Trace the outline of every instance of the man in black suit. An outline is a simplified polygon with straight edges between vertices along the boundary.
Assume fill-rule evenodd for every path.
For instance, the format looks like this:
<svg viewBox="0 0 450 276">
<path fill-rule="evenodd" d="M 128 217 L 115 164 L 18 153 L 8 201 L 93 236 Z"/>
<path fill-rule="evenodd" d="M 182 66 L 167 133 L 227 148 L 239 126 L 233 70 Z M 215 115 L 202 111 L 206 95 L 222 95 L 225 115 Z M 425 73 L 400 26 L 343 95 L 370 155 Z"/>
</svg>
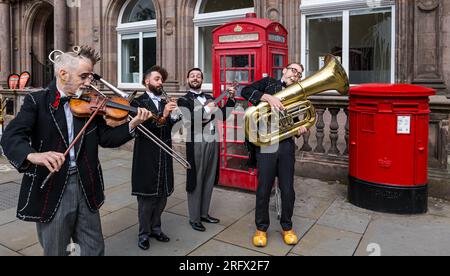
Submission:
<svg viewBox="0 0 450 276">
<path fill-rule="evenodd" d="M 182 97 L 178 100 L 178 105 L 182 107 L 183 113 L 188 113 L 183 117 L 183 121 L 188 128 L 188 140 L 186 144 L 186 152 L 188 161 L 191 165 L 191 169 L 187 171 L 187 184 L 188 204 L 190 223 L 193 229 L 202 232 L 206 230 L 202 222 L 209 223 L 219 223 L 220 220 L 209 215 L 209 211 L 214 185 L 218 184 L 219 174 L 219 143 L 218 131 L 216 131 L 216 115 L 221 114 L 225 120 L 229 114 L 230 109 L 234 107 L 236 103 L 234 98 L 237 91 L 232 86 L 227 89 L 230 94 L 227 103 L 223 108 L 219 109 L 217 104 L 213 102 L 214 97 L 201 91 L 203 80 L 203 74 L 200 68 L 194 68 L 188 71 L 187 82 L 190 89 L 187 94 Z"/>
<path fill-rule="evenodd" d="M 154 143 L 138 132 L 135 140 L 132 176 L 132 194 L 137 197 L 138 202 L 139 224 L 139 229 L 138 246 L 142 249 L 147 251 L 150 247 L 149 239 L 154 238 L 161 242 L 169 242 L 170 238 L 162 232 L 161 223 L 161 216 L 165 208 L 167 202 L 167 198 L 173 193 L 174 189 L 173 161 L 171 156 Z M 139 106 L 145 108 L 158 116 L 165 118 L 162 122 L 149 121 L 143 125 L 171 148 L 172 144 L 171 136 L 172 128 L 179 118 L 172 114 L 174 110 L 178 107 L 176 102 L 166 102 L 166 100 L 161 98 L 162 94 L 163 83 L 167 80 L 168 74 L 166 70 L 159 66 L 154 66 L 145 72 L 143 81 L 146 91 L 141 97 L 137 98 L 133 105 Z"/>
<path fill-rule="evenodd" d="M 256 148 L 256 160 L 258 172 L 258 185 L 256 199 L 255 219 L 257 230 L 253 238 L 253 244 L 258 247 L 265 247 L 267 244 L 267 232 L 270 223 L 269 214 L 269 203 L 271 191 L 276 177 L 278 176 L 282 202 L 282 211 L 280 223 L 283 229 L 283 237 L 286 244 L 290 245 L 294 245 L 298 243 L 298 238 L 293 230 L 292 220 L 295 198 L 295 192 L 293 187 L 295 163 L 295 143 L 293 137 L 270 147 Z M 281 80 L 277 80 L 269 77 L 265 78 L 242 89 L 242 96 L 248 100 L 252 105 L 257 105 L 262 101 L 269 103 L 273 112 L 278 112 L 285 109 L 282 102 L 273 95 L 300 80 L 303 72 L 303 66 L 297 63 L 293 63 L 284 68 Z M 307 132 L 306 127 L 301 127 L 298 134 L 301 135 Z"/>
<path fill-rule="evenodd" d="M 8 125 L 1 141 L 5 156 L 18 171 L 24 174 L 19 199 L 17 217 L 22 220 L 36 222 L 39 240 L 45 255 L 68 255 L 68 247 L 71 241 L 79 245 L 80 256 L 104 255 L 104 242 L 102 234 L 99 211 L 104 201 L 104 187 L 101 167 L 98 158 L 98 146 L 111 148 L 120 146 L 132 139 L 131 131 L 153 115 L 145 109 L 140 109 L 135 119 L 116 128 L 109 127 L 102 116 L 97 116 L 89 126 L 79 141 L 70 152 L 68 159 L 62 155 L 87 122 L 87 119 L 74 117 L 70 111 L 69 98 L 76 95 L 80 88 L 86 87 L 91 84 L 93 67 L 99 60 L 99 56 L 90 47 L 81 47 L 76 51 L 59 55 L 55 60 L 55 69 L 56 79 L 44 90 L 26 95 L 22 108 L 15 119 Z M 55 173 L 45 186 L 41 184 L 50 172 Z"/>
</svg>

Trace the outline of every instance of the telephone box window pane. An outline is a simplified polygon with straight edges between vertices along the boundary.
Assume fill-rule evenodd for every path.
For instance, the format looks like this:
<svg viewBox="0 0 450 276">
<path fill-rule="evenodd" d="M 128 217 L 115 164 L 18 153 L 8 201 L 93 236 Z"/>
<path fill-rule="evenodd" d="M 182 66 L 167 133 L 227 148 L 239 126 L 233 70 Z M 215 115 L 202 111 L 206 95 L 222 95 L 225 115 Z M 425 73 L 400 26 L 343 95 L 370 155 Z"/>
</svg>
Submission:
<svg viewBox="0 0 450 276">
<path fill-rule="evenodd" d="M 349 63 L 350 73 L 349 71 L 350 82 L 354 84 L 369 83 L 391 83 L 391 51 L 392 43 L 391 39 L 392 29 L 392 16 L 390 10 L 382 11 L 367 10 L 363 12 L 352 12 L 350 18 L 350 44 Z"/>
<path fill-rule="evenodd" d="M 139 58 L 139 39 L 127 39 L 122 41 L 122 82 L 127 83 L 140 83 Z"/>
<path fill-rule="evenodd" d="M 273 66 L 276 67 L 283 67 L 283 55 L 275 54 L 273 55 L 274 59 Z"/>
<path fill-rule="evenodd" d="M 148 38 L 144 38 L 143 41 L 143 69 L 144 72 L 151 68 L 152 66 L 156 65 L 156 37 L 150 37 Z"/>
<path fill-rule="evenodd" d="M 155 8 L 152 1 L 148 0 L 132 0 L 127 7 L 124 12 L 124 14 L 122 18 L 122 23 L 129 23 L 156 19 L 156 15 Z"/>
<path fill-rule="evenodd" d="M 232 10 L 248 8 L 253 8 L 254 6 L 254 1 L 252 0 L 225 0 L 227 1 L 221 0 L 204 0 L 200 9 L 200 13 L 205 13 L 216 12 Z"/>
<path fill-rule="evenodd" d="M 280 80 L 281 79 L 283 75 L 282 72 L 284 70 L 280 69 L 277 69 L 273 71 L 273 78 Z"/>
<path fill-rule="evenodd" d="M 342 49 L 343 25 L 341 16 L 329 17 L 324 17 L 320 16 L 307 19 L 307 27 L 308 33 L 307 44 L 307 62 L 308 62 L 306 74 L 307 77 L 312 75 L 321 69 L 323 65 L 324 57 L 328 54 L 332 54 L 339 57 L 342 61 Z"/>
<path fill-rule="evenodd" d="M 227 82 L 231 83 L 235 81 L 239 82 L 240 83 L 249 83 L 249 71 L 227 71 Z"/>
<path fill-rule="evenodd" d="M 238 56 L 227 56 L 226 61 L 226 67 L 229 68 L 246 68 L 250 67 L 249 62 L 249 56 L 247 55 L 242 55 Z"/>
</svg>

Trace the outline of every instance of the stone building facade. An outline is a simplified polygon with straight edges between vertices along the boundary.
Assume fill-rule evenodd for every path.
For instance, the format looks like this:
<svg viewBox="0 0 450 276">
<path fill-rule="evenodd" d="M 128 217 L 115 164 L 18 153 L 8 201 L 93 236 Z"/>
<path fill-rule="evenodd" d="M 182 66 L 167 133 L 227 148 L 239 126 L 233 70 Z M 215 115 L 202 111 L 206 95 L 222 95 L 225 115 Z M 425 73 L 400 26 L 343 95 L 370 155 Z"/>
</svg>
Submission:
<svg viewBox="0 0 450 276">
<path fill-rule="evenodd" d="M 443 194 L 450 198 L 450 176 L 447 163 L 448 151 L 448 115 L 450 105 L 445 97 L 450 94 L 450 0 L 252 0 L 248 1 L 186 0 L 0 0 L 0 85 L 6 88 L 6 79 L 11 72 L 29 71 L 32 75 L 32 87 L 42 87 L 54 76 L 47 56 L 54 49 L 67 50 L 76 45 L 91 45 L 101 53 L 104 60 L 94 68 L 107 80 L 125 90 L 141 89 L 138 83 L 144 69 L 154 63 L 167 67 L 170 76 L 165 88 L 169 93 L 178 94 L 185 90 L 187 70 L 193 66 L 210 67 L 210 31 L 216 26 L 235 19 L 244 17 L 246 12 L 255 12 L 258 17 L 278 21 L 286 27 L 289 33 L 289 60 L 305 63 L 312 74 L 321 53 L 315 53 L 314 40 L 340 41 L 339 47 L 329 48 L 340 54 L 346 68 L 353 74 L 355 84 L 371 81 L 375 75 L 382 75 L 376 69 L 385 70 L 385 77 L 379 81 L 417 84 L 437 88 L 439 96 L 432 98 L 432 119 L 430 123 L 430 174 L 436 195 Z M 317 106 L 319 125 L 307 138 L 298 141 L 299 174 L 327 179 L 345 180 L 348 163 L 346 144 L 348 137 L 347 110 L 348 98 L 325 94 L 312 99 Z M 373 29 L 380 32 L 374 43 L 383 39 L 383 45 L 371 47 L 349 38 L 349 34 L 361 37 L 361 41 L 368 41 L 362 33 Z M 361 57 L 361 53 L 374 56 L 379 49 L 385 64 L 373 64 Z M 14 92 L 3 89 L 1 95 L 20 98 L 20 92 Z M 14 112 L 18 110 L 21 100 L 16 100 Z"/>
</svg>

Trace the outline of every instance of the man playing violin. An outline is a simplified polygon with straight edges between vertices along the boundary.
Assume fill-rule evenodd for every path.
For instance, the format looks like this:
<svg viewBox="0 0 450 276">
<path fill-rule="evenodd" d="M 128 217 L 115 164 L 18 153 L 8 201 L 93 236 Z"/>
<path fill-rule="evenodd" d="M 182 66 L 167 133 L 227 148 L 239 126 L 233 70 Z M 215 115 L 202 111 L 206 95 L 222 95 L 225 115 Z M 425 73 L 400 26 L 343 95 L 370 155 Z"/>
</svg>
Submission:
<svg viewBox="0 0 450 276">
<path fill-rule="evenodd" d="M 171 156 L 164 151 L 155 143 L 146 138 L 145 136 L 138 132 L 135 139 L 132 174 L 132 195 L 137 196 L 138 206 L 139 227 L 138 242 L 138 247 L 147 251 L 150 247 L 150 238 L 154 238 L 160 242 L 169 242 L 170 238 L 162 231 L 161 221 L 161 217 L 167 203 L 167 198 L 173 193 L 174 189 L 173 161 Z M 145 72 L 143 80 L 143 84 L 146 88 L 146 92 L 134 101 L 133 105 L 145 108 L 155 114 L 159 120 L 150 120 L 142 125 L 153 133 L 153 134 L 171 148 L 172 144 L 171 136 L 172 128 L 179 118 L 175 116 L 173 111 L 178 107 L 176 102 L 171 101 L 162 97 L 163 83 L 168 79 L 168 72 L 163 68 L 159 66 L 154 66 Z"/>
<path fill-rule="evenodd" d="M 102 116 L 96 116 L 66 159 L 63 154 L 87 122 L 88 118 L 78 118 L 72 115 L 69 104 L 69 99 L 91 84 L 93 67 L 101 58 L 89 47 L 77 47 L 76 51 L 59 55 L 55 60 L 55 71 L 56 79 L 44 90 L 28 94 L 25 98 L 21 110 L 6 129 L 1 141 L 5 155 L 19 172 L 24 173 L 18 204 L 17 218 L 25 221 L 36 222 L 39 241 L 44 250 L 44 255 L 69 255 L 68 250 L 71 240 L 80 247 L 79 254 L 85 256 L 104 255 L 104 246 L 99 211 L 104 201 L 104 187 L 101 167 L 98 160 L 98 146 L 109 148 L 118 147 L 132 139 L 131 132 L 140 124 L 151 118 L 152 113 L 144 109 L 139 109 L 137 115 L 131 122 L 127 122 L 115 128 L 109 127 Z M 49 172 L 54 174 L 46 184 L 42 185 Z"/>
<path fill-rule="evenodd" d="M 183 112 L 190 112 L 182 119 L 188 128 L 188 140 L 186 144 L 186 150 L 187 158 L 192 168 L 187 171 L 187 182 L 186 186 L 188 202 L 190 225 L 194 230 L 202 232 L 207 231 L 202 223 L 220 223 L 219 219 L 210 216 L 209 211 L 214 185 L 218 183 L 219 175 L 219 138 L 216 129 L 216 125 L 217 115 L 221 113 L 223 119 L 227 119 L 227 112 L 236 105 L 235 97 L 236 93 L 236 88 L 231 86 L 227 89 L 229 94 L 228 100 L 225 106 L 221 109 L 218 108 L 218 103 L 214 102 L 214 97 L 201 91 L 204 78 L 203 72 L 198 68 L 192 68 L 187 75 L 187 83 L 189 87 L 189 92 L 178 100 L 178 105 L 183 108 Z"/>
</svg>

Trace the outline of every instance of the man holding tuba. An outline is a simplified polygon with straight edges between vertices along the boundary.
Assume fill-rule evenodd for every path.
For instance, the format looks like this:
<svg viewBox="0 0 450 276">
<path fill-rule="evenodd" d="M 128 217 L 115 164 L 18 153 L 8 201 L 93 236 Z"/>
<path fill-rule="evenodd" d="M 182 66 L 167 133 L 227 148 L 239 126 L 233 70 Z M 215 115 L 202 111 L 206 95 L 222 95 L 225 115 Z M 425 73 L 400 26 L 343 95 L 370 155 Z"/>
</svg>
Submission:
<svg viewBox="0 0 450 276">
<path fill-rule="evenodd" d="M 295 157 L 295 143 L 293 138 L 289 138 L 271 146 L 254 148 L 254 153 L 250 156 L 254 155 L 258 172 L 258 180 L 259 184 L 257 189 L 256 200 L 255 221 L 257 230 L 253 238 L 253 244 L 257 247 L 265 247 L 267 244 L 267 231 L 270 225 L 269 212 L 269 202 L 271 193 L 275 179 L 278 175 L 279 186 L 281 193 L 282 206 L 281 223 L 284 242 L 289 245 L 294 245 L 298 243 L 298 238 L 293 229 L 292 220 L 295 198 L 295 192 L 293 187 L 294 181 Z M 265 78 L 246 87 L 242 91 L 242 96 L 248 100 L 251 104 L 256 106 L 261 102 L 267 102 L 275 113 L 285 110 L 281 101 L 273 95 L 281 91 L 287 87 L 299 81 L 305 68 L 300 63 L 290 63 L 283 71 L 283 75 L 280 81 L 269 77 Z M 299 136 L 307 132 L 307 128 L 302 126 L 298 132 Z"/>
</svg>

